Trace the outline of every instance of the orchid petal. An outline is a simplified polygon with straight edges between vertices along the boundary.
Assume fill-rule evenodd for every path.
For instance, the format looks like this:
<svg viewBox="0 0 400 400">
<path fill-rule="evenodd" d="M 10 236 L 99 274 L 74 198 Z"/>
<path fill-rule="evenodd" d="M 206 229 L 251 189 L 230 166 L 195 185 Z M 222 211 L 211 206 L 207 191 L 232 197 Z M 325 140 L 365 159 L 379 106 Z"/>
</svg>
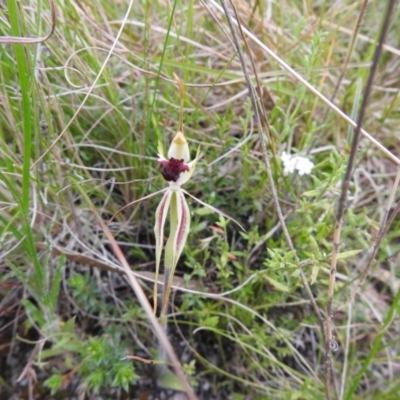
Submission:
<svg viewBox="0 0 400 400">
<path fill-rule="evenodd" d="M 159 140 L 157 148 L 158 154 L 159 155 L 161 159 L 165 159 L 163 145 L 164 144 L 160 141 Z"/>
<path fill-rule="evenodd" d="M 196 164 L 199 158 L 200 150 L 200 148 L 198 148 L 196 156 L 197 157 L 188 164 L 189 170 L 189 171 L 181 173 L 177 181 L 176 180 L 176 184 L 180 186 L 187 182 L 190 179 L 194 172 Z"/>
<path fill-rule="evenodd" d="M 176 266 L 185 245 L 190 228 L 190 211 L 185 199 L 185 197 L 181 190 L 174 190 L 170 206 L 170 225 L 171 223 L 170 234 L 165 249 L 165 271 L 164 292 L 161 316 L 164 317 L 166 313 L 168 305 L 168 301 L 171 289 L 172 282 Z"/>
<path fill-rule="evenodd" d="M 233 218 L 223 212 L 212 206 L 204 202 L 187 192 L 186 190 L 182 189 L 181 190 L 181 191 L 189 196 L 202 205 L 217 213 L 218 214 L 231 221 L 238 225 L 245 233 L 247 231 L 242 227 L 240 223 L 238 222 Z"/>
<path fill-rule="evenodd" d="M 172 196 L 175 193 L 171 190 L 167 190 L 159 204 L 156 211 L 155 218 L 155 225 L 154 229 L 156 242 L 156 263 L 155 282 L 153 290 L 154 314 L 156 313 L 157 309 L 157 304 L 158 296 L 157 292 L 158 280 L 161 258 L 162 251 L 164 238 L 164 227 L 166 219 L 170 205 Z"/>
</svg>

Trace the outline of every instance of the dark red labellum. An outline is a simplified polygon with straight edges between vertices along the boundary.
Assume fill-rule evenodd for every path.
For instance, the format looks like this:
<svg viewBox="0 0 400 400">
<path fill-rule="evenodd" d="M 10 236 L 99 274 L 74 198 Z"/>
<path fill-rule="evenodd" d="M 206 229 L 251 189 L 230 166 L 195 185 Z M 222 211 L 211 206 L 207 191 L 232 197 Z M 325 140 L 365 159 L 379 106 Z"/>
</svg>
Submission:
<svg viewBox="0 0 400 400">
<path fill-rule="evenodd" d="M 189 171 L 189 166 L 186 164 L 184 164 L 184 160 L 179 160 L 172 158 L 171 157 L 169 161 L 165 160 L 161 161 L 160 160 L 161 172 L 165 180 L 169 182 L 171 181 L 176 182 L 179 178 L 181 173 L 187 171 Z"/>
</svg>

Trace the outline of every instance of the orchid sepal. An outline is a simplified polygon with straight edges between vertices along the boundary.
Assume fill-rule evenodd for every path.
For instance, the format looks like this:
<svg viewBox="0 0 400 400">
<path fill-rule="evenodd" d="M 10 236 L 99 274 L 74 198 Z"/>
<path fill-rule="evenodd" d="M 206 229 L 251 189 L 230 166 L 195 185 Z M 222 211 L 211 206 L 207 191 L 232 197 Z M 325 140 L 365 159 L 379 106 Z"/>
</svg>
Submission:
<svg viewBox="0 0 400 400">
<path fill-rule="evenodd" d="M 153 290 L 154 305 L 153 309 L 155 314 L 157 310 L 158 288 L 158 279 L 160 267 L 162 251 L 163 247 L 164 235 L 164 229 L 166 218 L 167 217 L 173 193 L 168 187 L 157 208 L 155 216 L 155 225 L 154 229 L 156 244 L 156 261 L 155 282 Z"/>
<path fill-rule="evenodd" d="M 190 197 L 196 201 L 200 204 L 208 208 L 214 212 L 229 220 L 233 222 L 244 232 L 246 232 L 246 231 L 239 222 L 225 213 L 221 211 L 207 203 L 204 202 L 183 189 L 181 189 L 182 192 Z"/>
<path fill-rule="evenodd" d="M 191 217 L 189 208 L 184 195 L 180 189 L 170 189 L 172 193 L 170 208 L 170 235 L 165 246 L 164 262 L 165 266 L 164 291 L 161 315 L 165 315 L 167 310 L 169 297 L 175 270 L 179 259 L 185 246 L 190 229 L 190 225 Z"/>
<path fill-rule="evenodd" d="M 188 143 L 182 131 L 180 129 L 176 134 L 172 141 L 168 151 L 168 159 L 175 158 L 173 159 L 183 160 L 187 164 L 190 160 L 190 153 Z"/>
<path fill-rule="evenodd" d="M 163 193 L 169 189 L 167 187 L 156 192 L 150 194 L 139 199 L 133 201 L 127 204 L 118 210 L 110 219 L 108 223 L 111 223 L 112 221 L 119 213 L 128 208 L 145 200 L 149 199 L 158 195 L 159 194 Z"/>
</svg>

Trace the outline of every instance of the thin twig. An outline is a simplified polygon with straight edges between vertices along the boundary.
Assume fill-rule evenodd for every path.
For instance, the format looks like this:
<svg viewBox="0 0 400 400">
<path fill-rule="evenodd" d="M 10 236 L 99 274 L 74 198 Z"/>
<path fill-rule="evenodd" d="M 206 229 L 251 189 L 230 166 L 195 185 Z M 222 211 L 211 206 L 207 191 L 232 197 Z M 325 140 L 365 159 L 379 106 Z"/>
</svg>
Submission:
<svg viewBox="0 0 400 400">
<path fill-rule="evenodd" d="M 349 305 L 354 299 L 361 286 L 363 285 L 370 271 L 372 265 L 375 260 L 378 251 L 380 247 L 381 243 L 394 219 L 399 210 L 399 203 L 394 210 L 390 213 L 391 206 L 400 181 L 400 167 L 397 174 L 396 179 L 391 191 L 383 220 L 377 237 L 373 246 L 372 251 L 369 258 L 367 263 L 362 273 L 359 281 L 356 287 L 351 294 L 348 299 L 344 304 L 339 307 L 337 311 L 341 311 Z"/>
<path fill-rule="evenodd" d="M 352 126 L 356 128 L 357 124 L 353 120 L 321 93 L 304 78 L 284 61 L 274 52 L 263 43 L 248 30 L 244 27 L 242 27 L 242 31 L 255 43 L 262 49 L 284 69 L 289 72 L 292 76 L 300 82 L 315 95 L 326 104 L 330 107 L 330 109 L 341 117 Z M 389 158 L 398 165 L 400 165 L 400 159 L 392 153 L 378 141 L 368 133 L 368 132 L 361 128 L 360 131 L 371 143 L 379 149 Z M 224 9 L 213 0 L 209 0 L 211 4 L 222 12 Z M 237 26 L 238 22 L 232 18 L 233 24 Z"/>
<path fill-rule="evenodd" d="M 197 397 L 188 381 L 170 342 L 169 341 L 164 330 L 155 316 L 154 316 L 152 308 L 142 288 L 133 272 L 130 268 L 128 263 L 122 251 L 108 227 L 103 221 L 97 210 L 87 197 L 86 198 L 92 211 L 96 217 L 105 234 L 108 239 L 113 250 L 119 261 L 128 281 L 133 289 L 138 300 L 146 314 L 161 345 L 170 359 L 177 376 L 183 385 L 184 389 L 190 400 L 196 400 Z M 81 191 L 82 194 L 86 197 L 88 196 Z"/>
<path fill-rule="evenodd" d="M 225 0 L 221 0 L 221 3 L 228 21 L 237 52 L 241 63 L 242 68 L 247 84 L 257 126 L 265 165 L 270 184 L 272 195 L 280 223 L 289 247 L 294 253 L 297 260 L 297 264 L 300 264 L 294 247 L 285 223 L 285 219 L 282 213 L 279 202 L 277 191 L 274 183 L 274 179 L 266 146 L 260 114 L 257 102 L 257 95 L 247 68 L 243 52 L 240 45 L 239 38 L 234 25 L 232 16 L 228 8 Z M 321 332 L 325 340 L 324 324 L 322 316 L 317 304 L 312 293 L 303 270 L 299 268 L 300 276 L 308 297 L 321 326 Z M 240 24 L 238 24 L 240 30 L 241 29 Z M 267 120 L 266 116 L 263 117 Z"/>
<path fill-rule="evenodd" d="M 353 138 L 350 154 L 342 186 L 336 218 L 331 262 L 326 319 L 326 333 L 327 339 L 325 347 L 325 353 L 326 360 L 330 358 L 331 351 L 336 349 L 338 345 L 334 339 L 332 317 L 333 319 L 332 309 L 335 281 L 341 230 L 344 212 L 346 208 L 347 196 L 350 183 L 351 174 L 352 175 L 360 137 L 361 133 L 361 126 L 363 122 L 369 98 L 371 93 L 374 76 L 380 59 L 383 44 L 388 30 L 390 19 L 394 6 L 394 0 L 390 0 L 385 14 L 383 19 L 383 23 L 378 42 L 373 58 L 372 64 L 364 91 L 364 95 Z"/>
<path fill-rule="evenodd" d="M 44 153 L 31 165 L 31 170 L 51 151 L 66 132 L 70 127 L 77 116 L 83 108 L 86 102 L 91 95 L 96 85 L 103 73 L 114 51 L 123 32 L 134 4 L 134 0 L 130 0 L 129 4 L 119 30 L 109 51 L 99 71 L 90 87 L 89 87 L 85 96 L 76 111 L 67 124 L 66 124 L 61 132 Z"/>
<path fill-rule="evenodd" d="M 344 352 L 344 360 L 342 372 L 342 376 L 340 389 L 339 400 L 342 400 L 344 396 L 345 385 L 348 372 L 347 370 L 349 361 L 349 355 L 351 336 L 351 330 L 352 310 L 352 306 L 350 303 L 348 307 L 348 313 L 347 311 L 348 317 L 346 327 L 346 338 Z"/>
<path fill-rule="evenodd" d="M 51 16 L 51 28 L 49 34 L 44 37 L 34 38 L 30 38 L 10 36 L 0 36 L 0 43 L 5 44 L 36 44 L 44 42 L 48 40 L 53 34 L 55 30 L 56 26 L 56 14 L 55 9 L 54 0 L 50 0 Z"/>
<path fill-rule="evenodd" d="M 357 36 L 359 32 L 362 20 L 365 14 L 366 9 L 368 4 L 368 0 L 363 0 L 360 11 L 355 26 L 348 51 L 339 76 L 332 94 L 330 98 L 332 103 L 333 102 L 339 89 L 348 67 L 353 51 L 355 43 L 357 39 Z M 325 121 L 329 113 L 329 107 L 323 116 L 322 121 Z"/>
</svg>

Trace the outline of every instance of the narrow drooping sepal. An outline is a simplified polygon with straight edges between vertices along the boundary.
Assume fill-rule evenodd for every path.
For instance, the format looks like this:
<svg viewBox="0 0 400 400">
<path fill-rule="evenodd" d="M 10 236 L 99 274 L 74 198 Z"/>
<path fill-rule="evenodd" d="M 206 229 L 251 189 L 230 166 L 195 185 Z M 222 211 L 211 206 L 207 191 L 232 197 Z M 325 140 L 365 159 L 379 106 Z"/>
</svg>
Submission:
<svg viewBox="0 0 400 400">
<path fill-rule="evenodd" d="M 163 302 L 161 314 L 162 316 L 166 314 L 171 287 L 175 269 L 181 254 L 184 248 L 190 228 L 190 211 L 184 195 L 180 190 L 175 190 L 172 195 L 170 206 L 170 221 L 171 225 L 169 238 L 165 247 L 165 272 L 164 289 Z"/>
<path fill-rule="evenodd" d="M 156 244 L 156 265 L 155 282 L 153 291 L 154 303 L 154 313 L 156 313 L 157 309 L 158 292 L 157 292 L 159 272 L 164 238 L 164 227 L 166 219 L 170 205 L 173 193 L 171 190 L 167 190 L 159 204 L 156 211 L 155 220 L 155 226 L 154 228 Z"/>
<path fill-rule="evenodd" d="M 131 202 L 126 205 L 120 209 L 110 218 L 109 223 L 120 213 L 124 210 L 128 208 L 145 200 L 149 199 L 158 195 L 168 190 L 168 188 L 165 188 L 161 190 L 151 194 L 144 197 Z"/>
<path fill-rule="evenodd" d="M 190 193 L 183 189 L 181 189 L 181 192 L 186 194 L 196 201 L 200 204 L 208 208 L 214 212 L 233 222 L 238 226 L 245 232 L 247 232 L 246 231 L 239 222 L 225 213 L 212 206 L 211 205 L 206 203 L 194 196 L 190 194 Z"/>
</svg>

